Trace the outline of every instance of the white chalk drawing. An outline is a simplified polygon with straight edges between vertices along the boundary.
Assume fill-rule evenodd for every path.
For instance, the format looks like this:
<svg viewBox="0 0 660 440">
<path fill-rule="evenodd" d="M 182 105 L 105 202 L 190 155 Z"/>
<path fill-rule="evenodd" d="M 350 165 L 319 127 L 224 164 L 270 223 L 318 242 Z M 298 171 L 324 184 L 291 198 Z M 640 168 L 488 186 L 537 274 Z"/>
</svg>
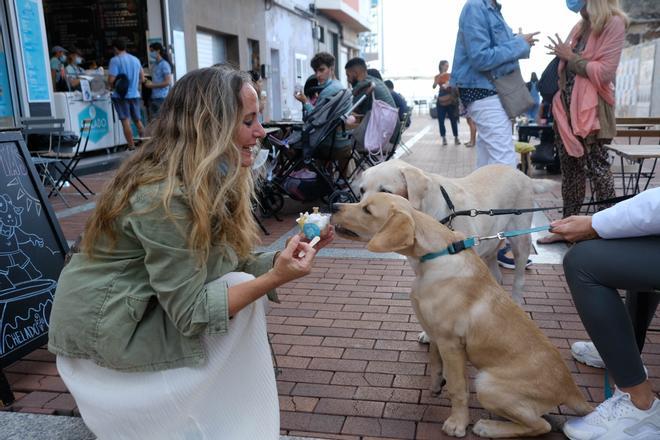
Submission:
<svg viewBox="0 0 660 440">
<path fill-rule="evenodd" d="M 16 206 L 7 194 L 0 194 L 0 337 L 0 356 L 6 355 L 46 333 L 48 329 L 47 319 L 52 303 L 54 292 L 57 284 L 55 280 L 45 279 L 40 271 L 34 265 L 30 257 L 22 249 L 27 246 L 44 248 L 44 239 L 35 234 L 25 232 L 22 228 L 22 215 L 25 208 Z"/>
</svg>

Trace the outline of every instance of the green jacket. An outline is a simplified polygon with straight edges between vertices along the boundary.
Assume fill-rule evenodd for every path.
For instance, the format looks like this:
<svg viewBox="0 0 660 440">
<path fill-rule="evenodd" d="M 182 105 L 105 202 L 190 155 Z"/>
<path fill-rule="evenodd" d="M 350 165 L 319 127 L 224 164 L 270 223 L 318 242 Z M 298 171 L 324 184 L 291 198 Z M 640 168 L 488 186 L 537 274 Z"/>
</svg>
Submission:
<svg viewBox="0 0 660 440">
<path fill-rule="evenodd" d="M 94 256 L 91 260 L 85 253 L 75 254 L 60 276 L 51 313 L 48 349 L 55 354 L 78 358 L 87 358 L 104 367 L 125 371 L 153 371 L 179 367 L 200 366 L 207 358 L 201 339 L 202 334 L 223 334 L 228 328 L 227 284 L 223 283 L 206 284 L 230 272 L 239 271 L 259 276 L 271 269 L 275 253 L 257 255 L 249 261 L 239 261 L 234 250 L 225 245 L 212 248 L 206 264 L 199 267 L 196 254 L 188 249 L 186 243 L 189 225 L 189 209 L 184 194 L 179 190 L 172 196 L 171 209 L 175 218 L 167 217 L 160 201 L 160 185 L 149 185 L 137 190 L 130 200 L 130 205 L 117 221 L 117 243 L 112 249 L 107 238 L 94 243 Z M 269 298 L 277 300 L 275 292 L 269 292 Z"/>
</svg>

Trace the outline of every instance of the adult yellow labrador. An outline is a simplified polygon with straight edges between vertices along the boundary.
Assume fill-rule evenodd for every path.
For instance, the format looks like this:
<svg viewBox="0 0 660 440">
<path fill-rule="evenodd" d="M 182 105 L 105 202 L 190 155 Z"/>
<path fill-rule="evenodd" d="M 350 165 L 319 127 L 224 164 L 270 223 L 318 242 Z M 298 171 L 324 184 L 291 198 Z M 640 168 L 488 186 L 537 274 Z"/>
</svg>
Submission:
<svg viewBox="0 0 660 440">
<path fill-rule="evenodd" d="M 441 191 L 442 186 L 457 210 L 477 209 L 481 210 L 513 208 L 533 208 L 533 194 L 550 191 L 558 188 L 559 184 L 548 179 L 532 179 L 521 172 L 506 165 L 490 165 L 482 167 L 463 178 L 449 178 L 426 172 L 401 160 L 389 160 L 364 171 L 360 180 L 359 189 L 363 197 L 378 192 L 385 192 L 399 195 L 408 199 L 414 208 L 432 216 L 439 221 L 452 213 Z M 465 216 L 457 217 L 453 222 L 453 228 L 470 236 L 492 235 L 501 231 L 531 228 L 532 214 L 526 213 L 519 215 L 509 215 L 493 216 L 483 215 L 472 218 Z M 531 240 L 528 234 L 509 239 L 514 256 L 515 269 L 512 293 L 514 299 L 521 305 L 524 283 L 524 274 L 531 247 Z M 482 257 L 497 280 L 501 282 L 502 276 L 496 260 L 499 243 L 495 240 L 482 244 L 476 251 Z"/>
<path fill-rule="evenodd" d="M 444 377 L 451 402 L 451 413 L 442 428 L 449 435 L 460 437 L 465 435 L 469 421 L 466 362 L 470 361 L 479 371 L 475 380 L 476 396 L 484 408 L 508 421 L 481 419 L 474 425 L 473 432 L 480 436 L 497 438 L 541 435 L 551 430 L 550 424 L 541 416 L 560 405 L 566 405 L 581 416 L 593 410 L 582 395 L 556 348 L 494 279 L 485 264 L 472 249 L 422 261 L 423 256 L 446 249 L 451 244 L 465 238 L 462 234 L 453 232 L 431 217 L 414 209 L 409 201 L 397 195 L 378 193 L 367 196 L 359 203 L 334 205 L 332 220 L 338 234 L 353 240 L 368 242 L 368 249 L 374 252 L 395 252 L 407 256 L 416 274 L 410 296 L 418 321 L 431 338 L 430 353 L 431 391 L 435 396 L 441 391 Z"/>
</svg>

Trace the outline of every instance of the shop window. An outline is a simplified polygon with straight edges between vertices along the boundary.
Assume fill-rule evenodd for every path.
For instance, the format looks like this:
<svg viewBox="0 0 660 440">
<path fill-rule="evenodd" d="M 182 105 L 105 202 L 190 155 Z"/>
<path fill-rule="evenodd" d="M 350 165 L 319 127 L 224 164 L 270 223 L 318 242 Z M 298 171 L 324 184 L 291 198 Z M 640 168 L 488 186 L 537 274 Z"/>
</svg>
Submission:
<svg viewBox="0 0 660 440">
<path fill-rule="evenodd" d="M 239 67 L 238 48 L 238 40 L 235 36 L 198 30 L 196 38 L 197 42 L 197 46 L 198 68 L 207 67 L 220 63 L 228 63 Z"/>
<path fill-rule="evenodd" d="M 226 41 L 222 36 L 199 31 L 197 33 L 197 46 L 198 66 L 199 68 L 208 67 L 218 63 L 225 63 L 227 60 L 227 46 Z"/>
</svg>

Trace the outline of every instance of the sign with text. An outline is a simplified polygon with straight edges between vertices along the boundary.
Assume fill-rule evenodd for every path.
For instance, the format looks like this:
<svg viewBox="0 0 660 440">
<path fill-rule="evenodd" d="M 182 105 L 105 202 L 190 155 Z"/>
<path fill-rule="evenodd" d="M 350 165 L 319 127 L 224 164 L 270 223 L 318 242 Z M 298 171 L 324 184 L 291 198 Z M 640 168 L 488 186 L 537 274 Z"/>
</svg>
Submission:
<svg viewBox="0 0 660 440">
<path fill-rule="evenodd" d="M 64 260 L 68 247 L 19 131 L 0 133 L 0 368 L 9 365 L 47 342 L 48 322 L 58 278 L 64 264 Z"/>
<path fill-rule="evenodd" d="M 45 50 L 46 44 L 43 33 L 40 4 L 37 0 L 16 0 L 15 2 L 18 19 L 18 27 L 21 43 L 24 70 L 29 102 L 48 102 L 50 98 L 49 82 L 50 70 Z"/>
</svg>

